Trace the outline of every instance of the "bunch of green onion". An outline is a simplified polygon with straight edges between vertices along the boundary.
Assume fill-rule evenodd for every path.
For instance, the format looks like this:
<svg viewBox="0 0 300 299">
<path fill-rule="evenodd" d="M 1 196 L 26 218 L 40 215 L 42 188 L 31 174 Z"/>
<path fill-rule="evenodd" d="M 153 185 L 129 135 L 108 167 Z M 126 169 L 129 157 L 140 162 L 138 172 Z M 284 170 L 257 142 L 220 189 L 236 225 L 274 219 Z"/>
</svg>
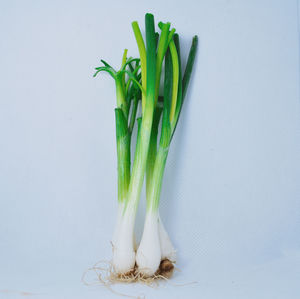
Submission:
<svg viewBox="0 0 300 299">
<path fill-rule="evenodd" d="M 145 43 L 137 22 L 133 22 L 132 26 L 139 52 L 139 58 L 127 58 L 127 50 L 124 51 L 121 68 L 118 72 L 102 59 L 103 66 L 96 68 L 95 76 L 102 71 L 108 72 L 115 79 L 117 106 L 115 110 L 117 154 L 118 172 L 118 209 L 116 225 L 112 241 L 113 249 L 113 266 L 116 273 L 123 274 L 129 273 L 136 267 L 145 277 L 152 276 L 156 273 L 162 260 L 176 261 L 176 252 L 164 227 L 159 215 L 159 203 L 164 171 L 171 141 L 175 131 L 190 79 L 196 53 L 198 40 L 197 35 L 193 39 L 191 47 L 184 72 L 182 73 L 179 41 L 179 37 L 171 27 L 170 23 L 159 23 L 160 34 L 155 31 L 154 16 L 148 13 L 145 17 Z M 135 242 L 134 229 L 135 218 L 145 174 L 146 174 L 146 197 L 147 207 L 143 234 L 138 249 Z M 131 139 L 134 125 L 137 119 L 137 139 L 135 148 L 133 165 L 131 168 Z M 164 69 L 163 95 L 159 96 L 159 90 L 163 69 Z M 137 111 L 141 111 L 139 117 Z"/>
</svg>

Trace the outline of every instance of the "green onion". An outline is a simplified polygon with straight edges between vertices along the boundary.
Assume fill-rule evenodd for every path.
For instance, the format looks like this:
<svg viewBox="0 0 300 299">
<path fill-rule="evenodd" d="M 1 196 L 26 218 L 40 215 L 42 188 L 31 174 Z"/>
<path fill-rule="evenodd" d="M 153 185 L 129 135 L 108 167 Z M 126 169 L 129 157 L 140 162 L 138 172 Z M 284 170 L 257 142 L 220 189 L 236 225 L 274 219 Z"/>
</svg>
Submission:
<svg viewBox="0 0 300 299">
<path fill-rule="evenodd" d="M 165 167 L 171 141 L 175 131 L 190 79 L 196 54 L 198 38 L 194 37 L 184 74 L 182 79 L 179 37 L 171 27 L 170 23 L 159 22 L 160 34 L 155 31 L 154 16 L 148 12 L 145 16 L 145 42 L 137 22 L 133 22 L 132 26 L 139 52 L 140 58 L 127 58 L 127 48 L 123 54 L 121 68 L 118 72 L 102 59 L 103 66 L 97 67 L 94 77 L 100 72 L 104 71 L 110 74 L 115 81 L 117 106 L 115 110 L 118 172 L 118 210 L 117 221 L 112 241 L 113 247 L 113 264 L 115 271 L 119 274 L 133 273 L 136 264 L 139 273 L 144 276 L 153 276 L 160 268 L 161 260 L 167 260 L 171 263 L 176 262 L 176 255 L 172 244 L 159 216 L 159 205 Z M 135 247 L 134 227 L 135 217 L 140 198 L 145 174 L 146 174 L 146 192 L 147 208 L 143 235 L 137 251 Z M 133 164 L 131 168 L 131 137 L 136 119 L 138 127 Z M 159 90 L 164 61 L 164 96 L 159 95 Z M 141 115 L 137 115 L 138 107 L 141 100 L 142 110 Z M 159 135 L 160 122 L 161 130 Z"/>
</svg>

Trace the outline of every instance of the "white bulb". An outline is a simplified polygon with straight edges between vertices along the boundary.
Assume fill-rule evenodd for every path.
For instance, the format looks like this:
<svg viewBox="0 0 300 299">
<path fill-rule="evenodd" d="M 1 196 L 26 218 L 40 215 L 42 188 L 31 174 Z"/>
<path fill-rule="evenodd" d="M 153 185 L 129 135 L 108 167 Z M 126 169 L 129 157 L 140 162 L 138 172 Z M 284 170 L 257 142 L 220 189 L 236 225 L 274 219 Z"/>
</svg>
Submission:
<svg viewBox="0 0 300 299">
<path fill-rule="evenodd" d="M 173 246 L 171 241 L 165 228 L 159 216 L 159 222 L 158 227 L 160 243 L 161 253 L 161 258 L 162 260 L 167 259 L 174 263 L 176 262 L 176 251 Z"/>
<path fill-rule="evenodd" d="M 139 270 L 143 275 L 147 276 L 151 276 L 155 274 L 159 267 L 161 259 L 161 253 L 159 236 L 158 229 L 158 213 L 149 211 L 146 216 L 142 238 L 136 256 L 136 261 Z"/>
<path fill-rule="evenodd" d="M 134 234 L 134 217 L 128 212 L 123 214 L 123 211 L 117 216 L 121 218 L 117 220 L 117 225 L 113 239 L 112 244 L 113 242 L 113 266 L 116 272 L 122 274 L 128 273 L 134 268 L 135 262 Z"/>
</svg>

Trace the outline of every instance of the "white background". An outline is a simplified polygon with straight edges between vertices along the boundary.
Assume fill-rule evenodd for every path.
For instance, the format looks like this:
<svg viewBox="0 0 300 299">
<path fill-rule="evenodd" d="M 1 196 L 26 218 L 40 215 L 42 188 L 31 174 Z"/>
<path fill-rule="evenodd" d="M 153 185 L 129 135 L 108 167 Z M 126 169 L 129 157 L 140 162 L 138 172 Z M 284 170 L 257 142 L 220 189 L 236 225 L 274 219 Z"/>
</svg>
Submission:
<svg viewBox="0 0 300 299">
<path fill-rule="evenodd" d="M 144 286 L 115 286 L 116 290 L 133 295 L 145 294 L 146 298 L 261 299 L 295 299 L 300 297 L 300 138 L 298 1 L 244 1 L 240 0 L 174 1 L 27 1 L 0 1 L 0 298 L 23 298 L 22 292 L 32 292 L 36 298 L 118 298 L 103 287 L 86 287 L 80 281 L 83 271 L 97 261 L 111 258 L 110 240 L 115 219 L 117 195 L 114 115 L 115 93 L 113 80 L 105 75 L 92 79 L 93 68 L 99 65 L 102 57 L 118 69 L 124 47 L 133 57 L 138 54 L 130 23 L 136 19 L 144 29 L 144 14 L 152 11 L 157 21 L 170 21 L 181 36 L 182 52 L 185 57 L 193 34 L 198 34 L 200 43 L 193 77 L 167 163 L 161 200 L 161 213 L 178 253 L 178 266 L 182 271 L 175 274 L 172 283 L 198 283 L 179 287 L 168 283 L 155 290 Z M 137 221 L 137 236 L 142 232 L 143 197 Z"/>
</svg>

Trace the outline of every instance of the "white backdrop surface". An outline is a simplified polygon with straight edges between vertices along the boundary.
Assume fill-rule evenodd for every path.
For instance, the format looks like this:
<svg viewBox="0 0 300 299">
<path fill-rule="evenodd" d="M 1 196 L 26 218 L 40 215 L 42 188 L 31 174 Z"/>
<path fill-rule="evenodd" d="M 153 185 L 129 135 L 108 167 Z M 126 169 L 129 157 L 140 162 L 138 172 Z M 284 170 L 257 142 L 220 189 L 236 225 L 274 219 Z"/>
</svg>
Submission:
<svg viewBox="0 0 300 299">
<path fill-rule="evenodd" d="M 130 55 L 137 56 L 137 49 L 130 23 L 137 19 L 143 28 L 144 13 L 152 12 L 157 20 L 170 21 L 182 37 L 182 53 L 186 55 L 193 35 L 198 34 L 200 43 L 193 77 L 167 163 L 161 202 L 161 213 L 178 253 L 178 266 L 182 272 L 177 272 L 171 282 L 155 289 L 139 285 L 114 287 L 117 291 L 136 296 L 143 294 L 148 298 L 259 299 L 295 299 L 300 297 L 300 187 L 299 19 L 298 4 L 296 0 L 274 1 L 261 0 L 167 1 L 13 1 L 0 1 L 0 298 L 72 298 L 118 298 L 102 286 L 86 287 L 80 281 L 83 271 L 99 260 L 111 258 L 110 240 L 116 214 L 116 165 L 114 116 L 115 98 L 114 83 L 107 75 L 92 78 L 93 70 L 102 58 L 118 68 L 123 49 L 128 47 Z M 137 221 L 137 235 L 142 234 L 144 198 L 142 199 Z M 182 286 L 172 285 L 193 282 L 198 283 Z"/>
</svg>

